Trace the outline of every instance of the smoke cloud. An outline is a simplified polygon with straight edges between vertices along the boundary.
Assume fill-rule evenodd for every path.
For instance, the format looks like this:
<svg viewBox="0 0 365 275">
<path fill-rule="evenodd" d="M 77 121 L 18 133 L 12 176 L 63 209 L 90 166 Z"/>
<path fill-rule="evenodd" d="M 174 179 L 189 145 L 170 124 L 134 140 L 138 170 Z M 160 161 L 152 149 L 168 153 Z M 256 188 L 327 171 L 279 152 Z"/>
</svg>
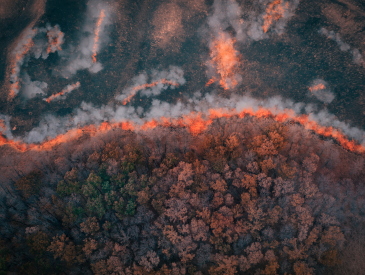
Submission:
<svg viewBox="0 0 365 275">
<path fill-rule="evenodd" d="M 39 81 L 31 81 L 30 76 L 26 73 L 24 73 L 24 76 L 22 80 L 22 95 L 27 99 L 33 98 L 34 97 L 38 94 L 40 95 L 44 95 L 47 93 L 43 90 L 47 89 L 48 85 L 47 83 Z"/>
<path fill-rule="evenodd" d="M 26 55 L 34 44 L 33 39 L 33 38 L 37 32 L 37 29 L 33 29 L 29 28 L 24 31 L 21 39 L 16 47 L 13 52 L 13 60 L 10 66 L 11 66 L 11 77 L 10 75 L 11 88 L 9 96 L 12 98 L 18 94 L 20 89 L 19 80 L 19 76 L 21 68 L 22 64 L 23 66 L 24 60 Z"/>
<path fill-rule="evenodd" d="M 34 58 L 39 59 L 41 56 L 43 60 L 47 59 L 50 53 L 54 53 L 62 50 L 61 46 L 64 42 L 64 34 L 61 30 L 59 25 L 56 25 L 52 28 L 50 24 L 46 24 L 46 28 L 39 28 L 33 40 L 34 44 L 30 51 Z"/>
<path fill-rule="evenodd" d="M 56 94 L 51 95 L 51 96 L 46 99 L 42 99 L 48 103 L 51 103 L 49 102 L 56 99 L 61 100 L 67 99 L 66 98 L 68 93 L 72 92 L 73 90 L 77 89 L 81 86 L 79 81 L 78 83 L 68 85 L 60 92 Z"/>
<path fill-rule="evenodd" d="M 159 95 L 163 91 L 169 88 L 169 87 L 174 90 L 176 86 L 186 84 L 186 81 L 184 77 L 184 73 L 182 69 L 176 66 L 170 66 L 168 71 L 162 70 L 164 71 L 152 70 L 149 76 L 145 73 L 142 73 L 132 79 L 132 85 L 127 88 L 120 94 L 116 96 L 116 100 L 123 101 L 124 106 L 139 90 L 140 94 L 148 97 L 155 96 Z"/>
<path fill-rule="evenodd" d="M 10 75 L 11 88 L 9 96 L 11 98 L 15 96 L 19 93 L 21 87 L 20 82 L 25 85 L 23 94 L 27 99 L 34 97 L 37 93 L 44 94 L 43 89 L 47 88 L 47 83 L 38 81 L 31 82 L 29 75 L 25 73 L 24 75 L 25 79 L 20 79 L 21 67 L 27 64 L 30 56 L 32 56 L 37 59 L 41 57 L 47 60 L 49 53 L 53 53 L 57 51 L 62 51 L 61 46 L 63 43 L 63 39 L 64 35 L 61 31 L 59 26 L 57 25 L 53 27 L 48 23 L 45 28 L 33 29 L 29 28 L 25 30 L 23 36 L 16 47 L 13 52 L 13 60 L 11 64 L 12 70 L 11 77 Z"/>
<path fill-rule="evenodd" d="M 211 78 L 206 85 L 207 86 L 216 81 L 219 81 L 220 86 L 226 90 L 234 88 L 242 79 L 238 72 L 238 68 L 240 61 L 239 57 L 239 53 L 234 46 L 235 40 L 231 39 L 229 35 L 224 33 L 221 33 L 218 38 L 213 40 L 210 46 L 210 58 L 212 59 L 207 62 L 207 68 L 208 66 L 207 75 Z"/>
<path fill-rule="evenodd" d="M 81 107 L 74 110 L 74 115 L 60 118 L 50 114 L 46 115 L 38 125 L 22 138 L 18 137 L 14 140 L 22 140 L 27 143 L 38 143 L 64 133 L 69 130 L 92 124 L 97 126 L 104 122 L 119 122 L 128 121 L 138 125 L 142 125 L 147 121 L 154 119 L 158 121 L 163 117 L 171 119 L 177 119 L 192 112 L 197 112 L 208 115 L 210 109 L 233 111 L 240 112 L 244 110 L 250 110 L 256 112 L 263 108 L 267 109 L 275 115 L 282 113 L 286 113 L 291 117 L 307 114 L 309 119 L 319 124 L 327 127 L 331 126 L 340 130 L 349 137 L 355 139 L 364 146 L 365 144 L 365 132 L 344 122 L 339 121 L 335 116 L 324 110 L 317 111 L 312 105 L 307 105 L 303 103 L 295 103 L 291 100 L 280 97 L 274 97 L 263 100 L 259 100 L 248 96 L 242 96 L 234 95 L 228 99 L 212 94 L 207 94 L 203 96 L 199 93 L 195 93 L 194 97 L 186 104 L 179 102 L 175 104 L 171 104 L 154 99 L 152 102 L 152 106 L 148 109 L 135 108 L 131 106 L 122 106 L 102 105 L 99 109 L 90 103 L 82 102 Z M 2 133 L 8 137 L 12 134 L 8 132 Z"/>
<path fill-rule="evenodd" d="M 341 51 L 345 51 L 350 53 L 352 56 L 353 61 L 355 64 L 365 66 L 365 63 L 359 50 L 355 48 L 356 49 L 351 49 L 351 46 L 348 44 L 342 41 L 342 40 L 339 34 L 334 32 L 335 31 L 328 31 L 326 28 L 322 27 L 318 32 L 321 34 L 334 41 L 337 43 Z"/>
<path fill-rule="evenodd" d="M 13 137 L 10 126 L 10 117 L 8 115 L 4 115 L 0 114 L 0 134 L 6 135 L 5 136 L 9 139 L 13 139 Z"/>
<path fill-rule="evenodd" d="M 249 96 L 233 95 L 228 99 L 212 93 L 203 95 L 198 91 L 185 103 L 179 102 L 172 104 L 153 98 L 150 108 L 117 105 L 113 103 L 96 107 L 91 103 L 84 102 L 69 115 L 64 117 L 58 117 L 52 114 L 45 115 L 38 125 L 23 137 L 16 137 L 15 140 L 21 140 L 27 143 L 38 143 L 64 133 L 69 130 L 92 124 L 99 125 L 105 122 L 113 122 L 128 121 L 141 125 L 153 119 L 158 120 L 162 117 L 173 118 L 179 118 L 192 112 L 209 114 L 209 109 L 220 109 L 240 111 L 247 109 L 257 111 L 263 108 L 270 110 L 274 114 L 287 111 L 292 115 L 309 114 L 309 118 L 321 125 L 336 127 L 348 136 L 355 139 L 365 145 L 365 132 L 346 123 L 340 121 L 326 111 L 317 111 L 315 106 L 298 103 L 278 97 L 269 98 L 265 100 L 259 100 Z M 250 11 L 242 10 L 240 5 L 234 0 L 216 0 L 213 5 L 213 14 L 207 17 L 207 24 L 203 32 L 206 37 L 211 50 L 210 60 L 206 62 L 208 69 L 207 74 L 213 81 L 217 80 L 223 88 L 231 89 L 239 83 L 241 76 L 237 68 L 240 66 L 239 51 L 234 48 L 234 41 L 247 43 L 267 38 L 274 35 L 283 33 L 287 23 L 293 15 L 299 3 L 297 0 L 285 2 L 279 0 L 254 2 Z M 108 31 L 112 16 L 110 8 L 104 4 L 95 1 L 89 3 L 87 13 L 78 46 L 71 45 L 68 49 L 58 53 L 66 62 L 60 70 L 60 75 L 66 78 L 70 77 L 80 70 L 86 69 L 95 74 L 104 68 L 97 60 L 98 55 L 109 40 Z M 141 96 L 152 97 L 157 96 L 169 88 L 173 89 L 178 86 L 186 83 L 183 70 L 176 66 L 171 66 L 166 70 L 154 70 L 142 73 L 133 78 L 130 85 L 114 97 L 125 105 L 139 92 Z M 46 24 L 46 27 L 28 31 L 15 51 L 17 56 L 12 77 L 13 84 L 19 83 L 20 68 L 25 61 L 25 55 L 32 55 L 36 58 L 46 59 L 50 53 L 60 51 L 64 36 L 58 25 L 52 27 Z M 316 78 L 309 87 L 310 94 L 325 103 L 331 103 L 335 97 L 326 81 Z M 48 83 L 31 80 L 28 74 L 24 74 L 24 78 L 21 82 L 24 87 L 23 95 L 27 98 L 34 98 L 37 94 L 44 95 Z M 342 41 L 339 35 L 322 28 L 319 33 L 326 35 L 337 43 L 342 51 L 350 51 L 356 63 L 363 62 L 359 50 L 353 49 L 346 43 Z M 55 99 L 65 99 L 67 94 L 80 87 L 80 82 L 67 86 L 60 92 L 44 100 L 49 102 Z M 9 139 L 13 138 L 10 127 L 10 117 L 0 116 L 3 122 L 2 133 Z M 156 35 L 156 41 L 160 41 L 163 49 L 164 37 Z M 229 26 L 233 28 L 235 32 L 228 30 Z M 175 23 L 180 24 L 180 16 Z M 171 35 L 167 34 L 167 40 L 171 39 Z M 228 60 L 228 63 L 222 63 L 221 60 Z M 221 39 L 222 43 L 214 42 Z"/>
<path fill-rule="evenodd" d="M 299 4 L 299 0 L 289 1 L 285 2 L 276 0 L 272 1 L 256 1 L 252 3 L 252 9 L 248 10 L 242 10 L 239 4 L 234 0 L 216 0 L 213 5 L 214 9 L 213 14 L 208 19 L 209 30 L 212 31 L 214 36 L 216 36 L 221 32 L 226 30 L 230 26 L 234 29 L 236 33 L 235 37 L 237 41 L 242 42 L 258 41 L 270 37 L 270 33 L 282 34 L 288 21 L 294 14 L 295 10 Z"/>
<path fill-rule="evenodd" d="M 238 72 L 237 67 L 239 62 L 238 53 L 233 46 L 235 42 L 249 43 L 253 41 L 257 41 L 268 38 L 273 34 L 282 34 L 288 21 L 294 14 L 295 10 L 299 4 L 299 0 L 283 2 L 282 0 L 266 1 L 253 2 L 251 10 L 242 10 L 240 5 L 234 0 L 215 0 L 213 5 L 214 13 L 207 18 L 207 28 L 201 30 L 202 36 L 208 40 L 210 51 L 210 60 L 207 61 L 207 75 L 209 79 L 208 86 L 218 80 L 220 84 L 224 89 L 231 89 L 241 82 L 242 78 Z M 234 29 L 234 33 L 228 30 L 230 27 Z"/>
<path fill-rule="evenodd" d="M 327 82 L 321 79 L 317 79 L 315 80 L 314 80 L 309 88 L 310 94 L 314 96 L 319 100 L 325 103 L 330 103 L 334 100 L 335 96 L 331 91 Z"/>
<path fill-rule="evenodd" d="M 60 69 L 54 70 L 55 74 L 59 74 L 56 72 L 59 70 L 62 77 L 67 78 L 75 74 L 80 70 L 88 69 L 89 72 L 94 73 L 100 72 L 103 68 L 101 63 L 96 61 L 96 56 L 109 40 L 108 33 L 106 29 L 111 23 L 111 12 L 109 7 L 104 3 L 100 3 L 97 1 L 92 1 L 88 3 L 88 8 L 83 28 L 80 34 L 80 41 L 78 46 L 70 46 L 68 50 L 63 53 L 62 57 L 67 60 L 66 64 Z"/>
</svg>

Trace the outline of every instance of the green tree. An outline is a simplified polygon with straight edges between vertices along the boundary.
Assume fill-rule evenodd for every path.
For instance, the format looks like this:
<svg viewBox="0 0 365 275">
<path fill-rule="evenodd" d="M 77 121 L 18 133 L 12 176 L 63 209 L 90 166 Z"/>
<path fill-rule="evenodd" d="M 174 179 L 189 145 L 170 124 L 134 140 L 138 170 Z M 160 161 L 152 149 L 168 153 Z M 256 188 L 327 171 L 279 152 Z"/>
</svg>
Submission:
<svg viewBox="0 0 365 275">
<path fill-rule="evenodd" d="M 88 211 L 92 214 L 96 214 L 99 218 L 100 219 L 105 213 L 106 212 L 104 203 L 103 198 L 101 194 L 100 193 L 97 197 L 88 199 L 86 207 Z"/>
<path fill-rule="evenodd" d="M 68 184 L 63 180 L 58 183 L 56 191 L 59 196 L 62 197 L 71 195 L 73 193 L 79 193 L 80 191 L 80 183 L 78 182 L 69 182 L 69 184 Z"/>
<path fill-rule="evenodd" d="M 82 186 L 82 194 L 87 197 L 94 198 L 99 194 L 98 190 L 96 188 L 93 184 L 89 183 L 87 183 Z"/>
<path fill-rule="evenodd" d="M 106 204 L 106 206 L 109 210 L 113 205 L 114 203 L 117 199 L 117 194 L 116 192 L 112 190 L 112 191 L 105 193 L 104 197 Z"/>
<path fill-rule="evenodd" d="M 135 214 L 135 210 L 136 206 L 135 202 L 131 199 L 130 199 L 127 204 L 125 212 L 125 214 L 131 216 Z"/>
<path fill-rule="evenodd" d="M 122 219 L 124 213 L 125 207 L 124 199 L 122 198 L 120 198 L 119 201 L 115 201 L 113 205 L 113 210 L 115 211 L 118 218 Z"/>
<path fill-rule="evenodd" d="M 91 184 L 96 187 L 100 186 L 102 182 L 102 181 L 101 177 L 97 175 L 93 172 L 92 171 L 89 175 L 88 180 L 87 178 L 86 182 Z"/>
</svg>

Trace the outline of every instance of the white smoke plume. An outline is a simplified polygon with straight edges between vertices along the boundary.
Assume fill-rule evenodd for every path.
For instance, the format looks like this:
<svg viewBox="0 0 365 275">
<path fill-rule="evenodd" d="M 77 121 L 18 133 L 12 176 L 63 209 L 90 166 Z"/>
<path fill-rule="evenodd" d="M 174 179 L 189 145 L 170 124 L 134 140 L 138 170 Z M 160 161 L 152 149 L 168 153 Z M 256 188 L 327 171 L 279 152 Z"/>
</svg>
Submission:
<svg viewBox="0 0 365 275">
<path fill-rule="evenodd" d="M 33 40 L 34 44 L 30 51 L 34 57 L 34 58 L 38 59 L 42 56 L 42 59 L 47 59 L 50 53 L 54 53 L 62 50 L 61 46 L 64 42 L 64 34 L 61 30 L 60 26 L 56 24 L 53 28 L 48 22 L 45 28 L 39 28 L 36 35 Z"/>
<path fill-rule="evenodd" d="M 121 101 L 127 98 L 133 91 L 136 87 L 142 86 L 148 83 L 148 76 L 146 73 L 142 73 L 137 76 L 133 77 L 132 82 L 132 83 L 130 86 L 123 90 L 121 94 L 119 94 L 115 97 L 117 101 L 118 100 Z"/>
<path fill-rule="evenodd" d="M 96 1 L 92 1 L 88 3 L 88 9 L 85 18 L 84 25 L 80 34 L 80 41 L 78 46 L 70 46 L 70 48 L 62 53 L 62 57 L 67 60 L 66 65 L 59 70 L 62 77 L 67 78 L 77 73 L 77 71 L 87 69 L 92 73 L 96 73 L 103 69 L 101 62 L 94 62 L 92 57 L 95 49 L 96 26 L 100 17 L 102 10 L 104 15 L 100 23 L 97 35 L 98 39 L 97 43 L 98 47 L 96 48 L 97 52 L 101 52 L 102 47 L 108 43 L 109 39 L 108 33 L 106 29 L 112 22 L 111 19 L 112 16 L 110 8 L 107 4 Z M 57 73 L 58 69 L 54 71 Z"/>
<path fill-rule="evenodd" d="M 337 43 L 341 51 L 345 51 L 350 53 L 352 56 L 353 61 L 355 64 L 365 66 L 365 63 L 359 50 L 355 48 L 351 49 L 351 46 L 343 41 L 342 40 L 339 34 L 334 32 L 335 31 L 328 31 L 326 28 L 322 27 L 318 32 L 323 35 Z"/>
<path fill-rule="evenodd" d="M 158 81 L 162 79 L 167 79 L 165 80 L 175 82 L 181 85 L 185 84 L 187 82 L 186 81 L 184 77 L 184 73 L 182 69 L 176 66 L 170 66 L 168 71 L 163 71 L 153 70 L 151 74 L 151 82 L 153 82 Z M 175 89 L 175 86 L 164 83 L 159 83 L 159 84 L 155 86 L 148 89 L 145 89 L 140 93 L 147 96 L 155 96 L 159 95 L 162 91 L 167 89 L 169 86 L 171 89 Z"/>
<path fill-rule="evenodd" d="M 16 140 L 22 140 L 28 143 L 40 142 L 66 132 L 68 130 L 91 124 L 98 125 L 105 121 L 110 122 L 131 121 L 137 124 L 143 124 L 146 120 L 157 119 L 164 117 L 178 118 L 191 112 L 201 112 L 207 115 L 210 108 L 225 108 L 239 112 L 248 107 L 255 111 L 262 107 L 269 109 L 275 114 L 286 109 L 292 109 L 297 115 L 306 114 L 320 125 L 337 127 L 345 133 L 348 137 L 353 138 L 365 145 L 365 132 L 338 120 L 331 114 L 326 111 L 317 112 L 314 105 L 307 105 L 278 97 L 260 100 L 247 96 L 232 95 L 229 99 L 213 94 L 207 94 L 203 96 L 199 91 L 184 104 L 180 102 L 173 104 L 154 99 L 151 106 L 148 110 L 141 107 L 105 105 L 97 108 L 90 103 L 82 102 L 79 108 L 75 109 L 72 115 L 61 118 L 51 114 L 46 115 L 39 124 L 23 137 L 17 137 Z M 259 1 L 254 3 L 254 11 L 242 11 L 240 7 L 235 0 L 215 0 L 214 5 L 214 14 L 208 18 L 208 35 L 215 35 L 226 30 L 231 25 L 236 31 L 236 40 L 246 42 L 268 38 L 272 34 L 282 34 L 288 21 L 293 15 L 299 1 L 289 1 L 284 11 L 283 16 L 276 21 L 271 22 L 267 32 L 264 31 L 263 26 L 267 12 L 267 7 L 272 1 Z M 75 53 L 71 55 L 72 47 L 68 50 L 59 53 L 67 60 L 67 65 L 61 69 L 61 75 L 65 77 L 71 76 L 81 69 L 87 69 L 91 72 L 99 72 L 103 67 L 100 62 L 93 63 L 92 57 L 93 53 L 95 25 L 100 15 L 100 10 L 105 9 L 105 18 L 101 25 L 99 35 L 100 40 L 98 50 L 99 52 L 109 39 L 106 27 L 111 23 L 111 13 L 105 5 L 96 3 L 89 6 L 86 20 L 79 46 L 75 48 Z M 183 85 L 185 81 L 182 70 L 178 67 L 170 66 L 168 70 L 162 71 L 154 70 L 149 74 L 143 73 L 132 79 L 132 84 L 116 96 L 116 100 L 125 100 L 135 88 L 164 79 Z M 175 86 L 162 82 L 155 85 L 138 90 L 144 96 L 156 96 L 169 87 L 173 88 Z M 326 102 L 332 102 L 331 95 L 329 89 L 327 94 L 313 93 L 320 100 Z M 7 132 L 3 132 L 9 139 L 13 136 L 7 126 Z M 319 79 L 323 85 L 328 84 Z M 37 53 L 43 57 L 43 53 Z M 345 44 L 341 45 L 346 48 Z"/>
<path fill-rule="evenodd" d="M 23 32 L 22 36 L 23 36 L 17 45 L 12 53 L 13 57 L 11 58 L 13 59 L 10 65 L 11 69 L 10 82 L 12 83 L 10 92 L 11 96 L 14 96 L 18 94 L 20 89 L 19 82 L 19 75 L 26 56 L 33 45 L 33 38 L 36 34 L 38 29 L 34 29 L 28 28 Z"/>
<path fill-rule="evenodd" d="M 161 92 L 169 88 L 174 89 L 176 85 L 185 85 L 186 81 L 184 77 L 184 73 L 182 69 L 176 66 L 169 66 L 169 70 L 165 70 L 161 71 L 154 69 L 149 75 L 146 73 L 142 73 L 132 79 L 132 84 L 128 87 L 122 91 L 122 93 L 116 96 L 116 100 L 122 101 L 129 97 L 132 94 L 136 94 L 139 90 L 141 94 L 148 97 L 159 95 Z M 174 83 L 175 85 L 171 85 L 170 83 Z M 153 83 L 155 84 L 146 86 Z"/>
<path fill-rule="evenodd" d="M 62 100 L 66 99 L 68 93 L 72 92 L 73 90 L 77 89 L 81 86 L 80 82 L 76 82 L 75 84 L 71 84 L 66 86 L 61 92 L 54 94 L 49 97 L 45 99 L 42 99 L 48 103 L 53 100 Z"/>
<path fill-rule="evenodd" d="M 316 97 L 319 100 L 325 103 L 330 103 L 334 100 L 335 96 L 333 92 L 331 90 L 328 83 L 325 81 L 321 79 L 315 79 L 311 84 L 309 88 L 310 93 L 309 94 Z"/>
<path fill-rule="evenodd" d="M 355 64 L 365 66 L 365 62 L 362 57 L 362 56 L 359 50 L 355 48 L 356 49 L 352 49 L 351 54 L 352 52 L 353 60 L 353 61 Z"/>
<path fill-rule="evenodd" d="M 212 15 L 208 17 L 207 23 L 210 31 L 215 36 L 224 31 L 230 26 L 234 29 L 236 33 L 235 37 L 237 41 L 242 42 L 258 41 L 270 37 L 270 33 L 282 34 L 287 23 L 294 14 L 296 9 L 299 4 L 299 0 L 288 1 L 284 2 L 282 1 L 277 5 L 282 13 L 280 18 L 271 22 L 269 29 L 266 33 L 263 27 L 268 14 L 268 10 L 269 4 L 275 2 L 271 0 L 255 1 L 252 3 L 253 9 L 248 10 L 242 9 L 238 3 L 234 0 L 215 0 L 213 5 L 214 11 Z"/>
<path fill-rule="evenodd" d="M 207 60 L 207 75 L 210 79 L 207 84 L 208 86 L 218 80 L 221 86 L 225 89 L 231 89 L 242 81 L 242 77 L 239 73 L 236 63 L 238 63 L 238 52 L 236 49 L 235 42 L 248 43 L 268 38 L 275 34 L 280 35 L 284 33 L 286 24 L 295 13 L 299 0 L 288 1 L 278 0 L 273 0 L 253 1 L 250 10 L 242 9 L 240 5 L 234 0 L 215 0 L 213 6 L 213 13 L 207 19 L 207 27 L 200 30 L 202 36 L 207 40 L 210 51 L 210 59 L 214 58 L 218 60 L 218 64 L 213 64 L 211 60 Z M 223 58 L 227 53 L 229 49 L 230 58 Z M 234 32 L 228 29 L 233 28 Z M 237 62 L 232 60 L 237 58 Z"/>
<path fill-rule="evenodd" d="M 8 138 L 11 139 L 13 139 L 13 137 L 10 126 L 10 117 L 8 115 L 4 115 L 0 114 L 0 135 L 2 134 Z"/>
<path fill-rule="evenodd" d="M 274 97 L 263 100 L 259 100 L 248 96 L 242 96 L 234 95 L 228 99 L 212 94 L 207 94 L 203 96 L 198 92 L 185 104 L 179 102 L 172 104 L 153 99 L 151 108 L 144 110 L 130 106 L 120 106 L 104 105 L 99 108 L 93 106 L 93 104 L 82 102 L 81 107 L 74 110 L 74 115 L 61 118 L 50 114 L 45 116 L 40 123 L 22 138 L 18 137 L 15 139 L 30 143 L 41 142 L 49 138 L 53 138 L 60 134 L 64 133 L 68 130 L 92 124 L 99 125 L 103 122 L 113 122 L 130 121 L 141 126 L 146 121 L 153 119 L 159 120 L 162 116 L 173 118 L 178 118 L 193 112 L 201 112 L 207 115 L 210 108 L 222 108 L 228 110 L 235 110 L 239 112 L 245 109 L 251 109 L 255 112 L 262 107 L 270 110 L 273 114 L 277 114 L 286 110 L 290 109 L 294 111 L 296 115 L 308 114 L 310 118 L 320 125 L 336 127 L 349 137 L 355 139 L 365 146 L 365 131 L 359 129 L 339 120 L 333 115 L 324 110 L 316 111 L 315 105 L 307 105 L 303 103 L 295 103 L 291 100 L 280 97 Z M 10 132 L 3 133 L 8 137 L 12 137 Z"/>
<path fill-rule="evenodd" d="M 49 85 L 45 82 L 37 81 L 31 81 L 31 80 L 30 76 L 26 73 L 24 73 L 24 77 L 22 79 L 22 95 L 27 99 L 28 99 L 35 97 L 37 94 L 44 95 L 47 93 L 44 91 L 48 86 Z"/>
<path fill-rule="evenodd" d="M 12 84 L 10 93 L 13 97 L 18 94 L 21 87 L 20 82 L 24 83 L 25 89 L 24 94 L 26 98 L 34 97 L 37 92 L 42 94 L 41 90 L 47 87 L 45 83 L 39 81 L 32 83 L 31 82 L 28 74 L 25 74 L 25 79 L 20 78 L 21 67 L 29 62 L 30 55 L 37 59 L 41 57 L 44 59 L 48 58 L 49 54 L 61 50 L 61 46 L 63 43 L 63 39 L 64 35 L 61 31 L 59 26 L 57 25 L 53 27 L 48 23 L 45 28 L 33 29 L 29 28 L 25 30 L 23 37 L 19 42 L 13 52 L 13 61 L 11 65 L 11 72 L 10 81 Z M 35 92 L 37 85 L 39 89 Z"/>
</svg>

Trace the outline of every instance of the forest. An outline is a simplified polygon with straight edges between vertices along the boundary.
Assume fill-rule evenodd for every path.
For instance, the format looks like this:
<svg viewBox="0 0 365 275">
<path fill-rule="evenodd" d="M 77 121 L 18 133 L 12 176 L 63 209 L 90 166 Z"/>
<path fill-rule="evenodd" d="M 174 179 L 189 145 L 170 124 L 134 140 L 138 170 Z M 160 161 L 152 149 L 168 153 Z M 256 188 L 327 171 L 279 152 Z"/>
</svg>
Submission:
<svg viewBox="0 0 365 275">
<path fill-rule="evenodd" d="M 194 135 L 185 128 L 159 126 L 155 128 L 137 132 L 115 129 L 93 136 L 84 135 L 76 139 L 58 145 L 48 150 L 31 150 L 20 153 L 7 144 L 0 148 L 0 274 L 106 274 L 121 275 L 142 274 L 177 275 L 228 274 L 297 275 L 320 274 L 363 274 L 365 259 L 364 219 L 365 215 L 364 156 L 344 149 L 332 139 L 323 137 L 294 122 L 279 123 L 271 118 L 235 117 L 215 119 L 204 132 Z"/>
</svg>

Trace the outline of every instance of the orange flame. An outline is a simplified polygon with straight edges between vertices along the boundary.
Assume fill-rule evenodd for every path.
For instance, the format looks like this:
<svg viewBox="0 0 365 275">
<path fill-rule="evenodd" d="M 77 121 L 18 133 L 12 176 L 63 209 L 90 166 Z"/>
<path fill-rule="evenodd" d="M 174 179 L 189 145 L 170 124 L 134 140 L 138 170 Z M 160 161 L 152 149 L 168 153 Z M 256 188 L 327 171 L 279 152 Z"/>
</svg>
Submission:
<svg viewBox="0 0 365 275">
<path fill-rule="evenodd" d="M 63 42 L 64 33 L 59 30 L 57 26 L 55 26 L 55 28 L 48 31 L 47 34 L 49 44 L 47 50 L 47 52 L 48 54 L 52 52 L 53 53 L 57 50 L 61 51 L 62 50 L 60 46 Z"/>
<path fill-rule="evenodd" d="M 105 12 L 104 9 L 102 9 L 98 20 L 96 26 L 94 42 L 93 51 L 92 60 L 93 58 L 93 63 L 96 63 L 96 57 L 98 48 L 98 44 L 100 28 L 102 22 L 105 16 Z"/>
<path fill-rule="evenodd" d="M 6 126 L 3 119 L 0 119 L 0 133 L 3 131 L 5 131 L 7 127 Z"/>
<path fill-rule="evenodd" d="M 144 89 L 148 88 L 153 87 L 161 83 L 164 84 L 166 84 L 178 87 L 179 83 L 174 82 L 176 81 L 169 81 L 165 79 L 160 79 L 162 80 L 159 80 L 149 84 L 145 84 L 137 86 L 132 89 L 131 93 L 128 97 L 123 100 L 122 104 L 125 105 L 130 102 L 130 101 L 135 95 L 138 91 Z"/>
<path fill-rule="evenodd" d="M 283 4 L 283 0 L 274 0 L 273 2 L 269 3 L 266 9 L 266 14 L 264 17 L 264 23 L 262 27 L 265 33 L 266 33 L 274 21 L 276 21 L 283 17 L 285 12 L 288 8 L 288 2 L 286 2 L 284 6 Z"/>
<path fill-rule="evenodd" d="M 235 87 L 238 83 L 235 76 L 237 69 L 238 64 L 240 63 L 238 51 L 234 47 L 235 39 L 231 39 L 228 35 L 221 33 L 220 34 L 219 38 L 214 40 L 211 47 L 210 53 L 211 61 L 210 61 L 215 68 L 220 77 L 219 84 L 226 90 Z M 208 86 L 217 80 L 215 77 L 212 77 L 205 86 Z"/>
<path fill-rule="evenodd" d="M 155 119 L 146 122 L 142 125 L 137 125 L 129 121 L 114 123 L 104 122 L 99 126 L 91 125 L 76 129 L 70 130 L 64 134 L 59 135 L 55 138 L 45 141 L 40 144 L 26 144 L 22 142 L 7 139 L 0 135 L 0 146 L 7 144 L 20 151 L 35 150 L 50 150 L 55 146 L 60 144 L 77 138 L 85 134 L 92 136 L 109 131 L 111 129 L 120 129 L 133 131 L 153 129 L 159 126 L 163 127 L 184 128 L 188 129 L 191 134 L 195 136 L 204 132 L 215 119 L 222 117 L 230 118 L 235 116 L 241 118 L 248 116 L 253 116 L 259 118 L 271 118 L 279 122 L 283 123 L 291 121 L 301 124 L 307 129 L 325 137 L 333 138 L 344 148 L 350 151 L 361 153 L 365 153 L 365 148 L 356 142 L 347 138 L 341 131 L 332 127 L 328 127 L 319 125 L 314 121 L 309 119 L 308 115 L 296 115 L 294 110 L 287 109 L 276 114 L 268 109 L 261 108 L 256 111 L 252 109 L 245 109 L 239 113 L 233 110 L 219 109 L 209 109 L 207 115 L 193 112 L 178 119 L 161 117 L 159 121 Z"/>
<path fill-rule="evenodd" d="M 9 100 L 15 97 L 18 92 L 20 88 L 20 86 L 19 81 L 15 81 L 17 82 L 11 84 L 10 92 L 9 93 L 8 98 Z M 15 79 L 18 79 L 18 76 L 16 76 Z"/>
<path fill-rule="evenodd" d="M 11 77 L 14 78 L 10 81 L 12 82 L 10 90 L 8 97 L 10 99 L 14 98 L 18 92 L 20 88 L 20 85 L 18 79 L 18 73 L 24 57 L 32 47 L 34 45 L 33 38 L 33 37 L 37 31 L 36 27 L 35 29 L 31 30 L 30 36 L 27 40 L 25 44 L 21 45 L 20 49 L 16 50 L 16 54 L 14 60 L 12 64 L 12 72 Z"/>
<path fill-rule="evenodd" d="M 325 89 L 326 88 L 324 84 L 320 83 L 321 84 L 318 84 L 312 87 L 309 87 L 309 89 L 311 92 Z"/>
<path fill-rule="evenodd" d="M 74 90 L 75 89 L 79 88 L 80 86 L 80 82 L 77 82 L 77 83 L 69 85 L 64 89 L 60 92 L 52 95 L 46 99 L 43 99 L 48 103 L 49 103 L 53 100 L 61 96 Z"/>
<path fill-rule="evenodd" d="M 205 86 L 207 87 L 214 83 L 216 80 L 215 76 L 214 78 L 213 76 L 206 84 Z"/>
</svg>

